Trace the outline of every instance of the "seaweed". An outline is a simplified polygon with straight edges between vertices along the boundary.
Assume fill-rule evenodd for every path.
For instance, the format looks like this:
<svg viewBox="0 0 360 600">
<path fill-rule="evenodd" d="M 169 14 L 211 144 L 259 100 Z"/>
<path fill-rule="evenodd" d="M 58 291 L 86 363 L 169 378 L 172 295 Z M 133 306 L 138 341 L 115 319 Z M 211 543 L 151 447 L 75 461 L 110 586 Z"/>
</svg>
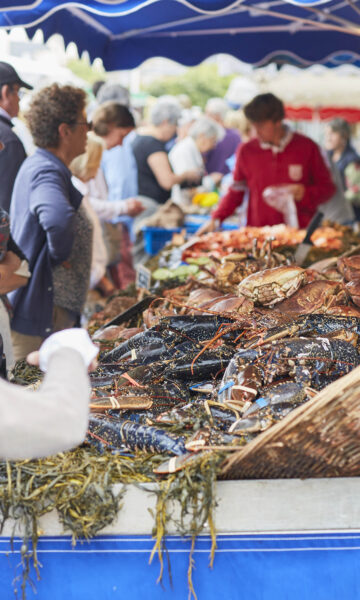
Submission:
<svg viewBox="0 0 360 600">
<path fill-rule="evenodd" d="M 170 475 L 160 481 L 153 473 L 154 467 L 164 461 L 164 455 L 146 455 L 139 453 L 130 457 L 106 451 L 101 454 L 93 448 L 82 447 L 44 459 L 13 462 L 0 462 L 0 496 L 1 530 L 8 518 L 14 519 L 13 537 L 20 531 L 23 538 L 21 553 L 22 572 L 15 578 L 14 585 L 15 596 L 26 600 L 27 586 L 36 587 L 30 576 L 31 566 L 35 569 L 36 577 L 40 579 L 40 565 L 37 555 L 37 544 L 40 533 L 39 518 L 50 511 L 56 510 L 65 531 L 70 531 L 74 546 L 78 540 L 91 538 L 115 520 L 122 507 L 122 500 L 128 484 L 152 484 L 150 492 L 157 495 L 153 535 L 155 541 L 150 560 L 158 553 L 160 564 L 159 581 L 163 580 L 164 556 L 169 525 L 172 520 L 180 535 L 190 535 L 192 540 L 188 569 L 189 595 L 196 598 L 192 580 L 193 553 L 196 536 L 208 525 L 212 539 L 212 548 L 210 561 L 212 565 L 216 543 L 216 537 L 213 516 L 215 505 L 215 484 L 218 467 L 224 456 L 212 452 L 204 453 L 181 471 Z M 176 520 L 172 515 L 176 503 L 179 507 Z M 169 572 L 171 576 L 171 567 L 168 561 Z M 114 488 L 114 484 L 123 484 Z"/>
<path fill-rule="evenodd" d="M 210 567 L 212 567 L 216 548 L 216 533 L 213 513 L 216 505 L 215 487 L 219 465 L 223 462 L 224 456 L 218 453 L 202 453 L 195 457 L 191 464 L 182 470 L 169 476 L 160 483 L 159 489 L 154 491 L 157 495 L 157 500 L 153 535 L 155 542 L 150 558 L 150 564 L 155 554 L 159 554 L 160 570 L 158 582 L 162 582 L 164 567 L 163 555 L 166 550 L 166 537 L 171 521 L 180 535 L 191 537 L 191 547 L 189 556 L 188 575 L 189 597 L 197 598 L 193 584 L 192 575 L 194 564 L 193 556 L 196 538 L 208 525 L 212 542 L 210 557 Z M 172 509 L 177 503 L 180 509 L 178 518 L 173 517 L 178 513 Z"/>
<path fill-rule="evenodd" d="M 11 374 L 11 381 L 20 385 L 27 385 L 36 384 L 43 379 L 44 374 L 38 367 L 29 365 L 25 359 L 16 362 L 15 366 Z"/>
</svg>

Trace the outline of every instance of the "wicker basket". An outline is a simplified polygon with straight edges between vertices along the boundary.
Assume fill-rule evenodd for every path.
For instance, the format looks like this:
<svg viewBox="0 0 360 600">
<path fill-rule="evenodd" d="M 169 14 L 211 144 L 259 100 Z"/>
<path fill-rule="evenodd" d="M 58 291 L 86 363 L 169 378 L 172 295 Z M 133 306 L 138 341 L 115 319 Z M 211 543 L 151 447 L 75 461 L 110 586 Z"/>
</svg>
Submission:
<svg viewBox="0 0 360 600">
<path fill-rule="evenodd" d="M 360 366 L 350 373 L 325 388 L 311 400 L 292 412 L 280 422 L 261 434 L 241 450 L 233 454 L 223 462 L 220 478 L 225 479 L 298 478 L 360 476 Z"/>
</svg>

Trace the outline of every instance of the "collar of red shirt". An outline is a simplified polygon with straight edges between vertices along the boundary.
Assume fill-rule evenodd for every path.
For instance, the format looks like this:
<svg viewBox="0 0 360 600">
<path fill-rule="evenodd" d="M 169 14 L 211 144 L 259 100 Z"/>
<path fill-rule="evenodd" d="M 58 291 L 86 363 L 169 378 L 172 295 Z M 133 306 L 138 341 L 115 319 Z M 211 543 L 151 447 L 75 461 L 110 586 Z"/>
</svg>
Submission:
<svg viewBox="0 0 360 600">
<path fill-rule="evenodd" d="M 280 141 L 280 144 L 278 145 L 277 146 L 269 143 L 263 143 L 259 141 L 260 147 L 265 150 L 272 150 L 273 153 L 279 153 L 283 151 L 293 138 L 293 131 L 286 125 L 284 125 L 285 132 L 283 137 Z"/>
</svg>

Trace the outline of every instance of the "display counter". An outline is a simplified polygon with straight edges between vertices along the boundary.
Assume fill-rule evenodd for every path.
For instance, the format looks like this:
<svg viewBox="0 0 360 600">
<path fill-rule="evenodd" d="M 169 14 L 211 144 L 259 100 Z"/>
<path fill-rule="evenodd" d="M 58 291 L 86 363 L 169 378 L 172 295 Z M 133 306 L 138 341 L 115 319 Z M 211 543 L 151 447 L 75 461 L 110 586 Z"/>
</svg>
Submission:
<svg viewBox="0 0 360 600">
<path fill-rule="evenodd" d="M 358 499 L 360 493 L 360 478 L 225 481 L 217 483 L 215 521 L 218 537 L 213 570 L 208 567 L 211 541 L 206 531 L 198 538 L 195 546 L 193 580 L 198 600 L 244 599 L 259 600 L 354 600 L 360 597 L 360 506 Z M 155 517 L 148 511 L 155 509 L 156 497 L 148 486 L 128 486 L 121 509 L 115 522 L 90 541 L 78 542 L 73 548 L 70 535 L 65 535 L 55 512 L 50 513 L 40 519 L 40 537 L 38 545 L 38 559 L 42 565 L 40 582 L 30 573 L 36 589 L 27 588 L 27 600 L 100 600 L 120 599 L 185 600 L 188 596 L 187 572 L 189 561 L 190 540 L 177 536 L 174 527 L 170 525 L 166 546 L 171 567 L 172 585 L 169 579 L 165 553 L 165 571 L 163 585 L 156 583 L 159 572 L 159 562 L 156 556 L 149 567 L 148 561 L 154 542 L 151 535 Z M 1 600 L 14 600 L 13 578 L 21 573 L 20 561 L 21 533 L 17 529 L 12 552 L 9 544 L 15 522 L 9 520 L 4 527 L 0 541 L 0 580 Z"/>
</svg>

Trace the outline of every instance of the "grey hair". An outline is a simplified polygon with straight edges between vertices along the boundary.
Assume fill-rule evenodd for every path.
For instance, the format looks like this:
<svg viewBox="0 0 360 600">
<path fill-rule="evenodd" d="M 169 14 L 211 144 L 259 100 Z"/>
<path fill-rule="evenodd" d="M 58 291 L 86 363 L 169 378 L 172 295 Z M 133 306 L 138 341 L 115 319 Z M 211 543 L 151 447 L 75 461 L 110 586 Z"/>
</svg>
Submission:
<svg viewBox="0 0 360 600">
<path fill-rule="evenodd" d="M 100 88 L 96 97 L 98 104 L 102 104 L 109 101 L 115 102 L 124 105 L 128 107 L 130 106 L 130 96 L 129 92 L 126 88 L 121 85 L 117 83 L 106 82 Z"/>
<path fill-rule="evenodd" d="M 331 121 L 328 124 L 332 131 L 340 134 L 342 138 L 348 142 L 350 140 L 351 134 L 351 129 L 349 123 L 345 120 L 341 118 L 336 118 Z"/>
<path fill-rule="evenodd" d="M 163 96 L 158 99 L 151 109 L 150 114 L 150 120 L 153 125 L 157 126 L 161 125 L 165 121 L 166 121 L 174 125 L 177 125 L 181 115 L 181 108 L 179 104 L 176 99 L 169 96 Z"/>
<path fill-rule="evenodd" d="M 207 138 L 211 138 L 215 137 L 216 141 L 220 141 L 224 136 L 225 132 L 223 128 L 210 118 L 203 116 L 198 119 L 189 129 L 188 135 L 195 139 L 201 135 L 203 135 Z"/>
<path fill-rule="evenodd" d="M 229 109 L 228 103 L 224 99 L 219 97 L 220 98 L 211 98 L 206 102 L 205 113 L 213 115 L 218 115 L 223 121 Z"/>
</svg>

